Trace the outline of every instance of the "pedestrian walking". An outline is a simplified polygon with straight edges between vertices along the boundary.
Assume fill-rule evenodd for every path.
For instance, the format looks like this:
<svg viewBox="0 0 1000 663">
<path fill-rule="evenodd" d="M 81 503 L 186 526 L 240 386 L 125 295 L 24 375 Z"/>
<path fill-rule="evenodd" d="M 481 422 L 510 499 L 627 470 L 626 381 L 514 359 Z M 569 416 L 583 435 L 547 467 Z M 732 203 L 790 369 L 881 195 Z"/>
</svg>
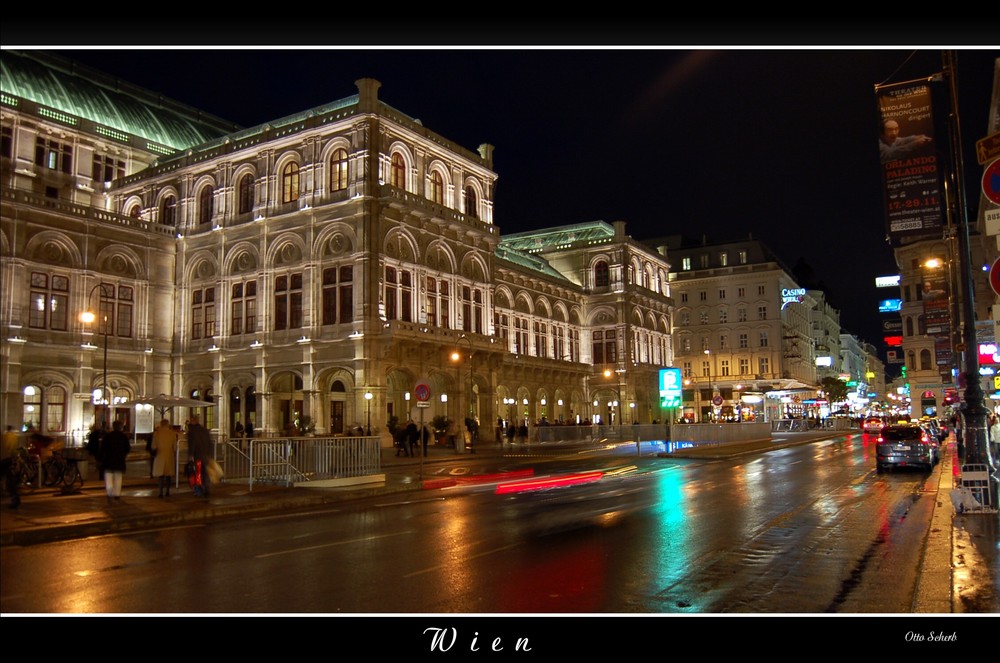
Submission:
<svg viewBox="0 0 1000 663">
<path fill-rule="evenodd" d="M 159 498 L 170 497 L 170 488 L 176 474 L 176 454 L 178 438 L 178 434 L 172 427 L 168 419 L 164 418 L 152 435 L 152 450 L 154 454 L 153 475 L 158 479 L 159 487 Z"/>
<path fill-rule="evenodd" d="M 208 464 L 210 460 L 214 460 L 211 437 L 208 430 L 200 424 L 200 419 L 197 414 L 191 417 L 188 429 L 188 448 L 190 457 L 196 464 L 200 462 L 201 496 L 208 497 L 210 489 L 210 476 L 208 470 Z"/>
<path fill-rule="evenodd" d="M 513 446 L 517 429 L 517 427 L 514 421 L 512 421 L 507 424 L 506 435 L 509 445 Z"/>
<path fill-rule="evenodd" d="M 121 500 L 122 483 L 126 469 L 126 458 L 131 449 L 131 445 L 128 437 L 123 430 L 122 422 L 117 420 L 113 422 L 112 431 L 104 436 L 102 442 L 102 462 L 104 469 L 106 493 L 109 502 Z"/>
<path fill-rule="evenodd" d="M 409 419 L 406 429 L 406 442 L 408 449 L 407 456 L 414 456 L 417 452 L 417 447 L 420 435 L 419 430 L 415 422 Z"/>
<path fill-rule="evenodd" d="M 247 439 L 251 439 L 254 433 L 254 429 L 253 422 L 248 419 L 244 432 Z"/>
<path fill-rule="evenodd" d="M 100 481 L 104 481 L 104 473 L 103 464 L 101 458 L 101 442 L 104 432 L 101 427 L 96 422 L 90 426 L 88 434 L 86 447 L 87 451 L 94 460 L 95 466 L 97 468 Z"/>
<path fill-rule="evenodd" d="M 521 423 L 518 427 L 517 433 L 518 441 L 521 445 L 526 444 L 528 436 L 528 430 L 527 419 L 523 419 Z"/>
</svg>

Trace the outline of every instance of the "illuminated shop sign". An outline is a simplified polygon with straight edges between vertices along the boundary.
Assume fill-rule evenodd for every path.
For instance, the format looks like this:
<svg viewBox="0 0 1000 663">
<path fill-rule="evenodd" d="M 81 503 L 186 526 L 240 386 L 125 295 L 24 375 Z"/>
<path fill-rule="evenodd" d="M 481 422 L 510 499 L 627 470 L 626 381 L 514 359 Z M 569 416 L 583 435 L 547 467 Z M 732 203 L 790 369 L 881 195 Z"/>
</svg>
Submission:
<svg viewBox="0 0 1000 663">
<path fill-rule="evenodd" d="M 800 303 L 807 292 L 804 288 L 786 288 L 781 291 L 782 306 L 780 307 L 783 309 L 788 305 L 792 303 Z"/>
<path fill-rule="evenodd" d="M 876 277 L 875 282 L 876 287 L 880 288 L 887 287 L 898 287 L 900 283 L 900 275 L 893 276 L 886 276 Z"/>
<path fill-rule="evenodd" d="M 887 299 L 881 301 L 879 304 L 879 313 L 897 312 L 901 310 L 902 304 L 902 299 Z"/>
<path fill-rule="evenodd" d="M 1000 364 L 1000 356 L 998 356 L 998 347 L 996 343 L 980 343 L 978 346 L 978 362 L 980 365 L 989 364 Z"/>
</svg>

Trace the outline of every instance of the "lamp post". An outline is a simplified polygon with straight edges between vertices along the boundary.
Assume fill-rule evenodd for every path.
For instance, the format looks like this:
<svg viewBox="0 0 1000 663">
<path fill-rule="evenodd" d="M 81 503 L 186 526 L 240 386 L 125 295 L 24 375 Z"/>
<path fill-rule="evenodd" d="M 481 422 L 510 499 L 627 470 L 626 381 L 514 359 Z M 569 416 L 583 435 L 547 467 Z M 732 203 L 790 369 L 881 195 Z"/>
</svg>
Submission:
<svg viewBox="0 0 1000 663">
<path fill-rule="evenodd" d="M 704 352 L 708 360 L 709 368 L 709 375 L 708 373 L 709 380 L 710 398 L 709 402 L 712 414 L 712 419 L 715 419 L 715 410 L 714 399 L 715 395 L 713 375 L 714 371 L 712 354 L 710 349 L 705 349 Z"/>
<path fill-rule="evenodd" d="M 467 343 L 468 347 L 469 382 L 468 400 L 469 408 L 469 417 L 470 419 L 474 417 L 473 390 L 474 374 L 473 376 L 473 345 L 472 340 L 467 334 L 461 334 L 458 339 Z"/>
<path fill-rule="evenodd" d="M 108 414 L 108 409 L 110 402 L 108 395 L 107 369 L 108 361 L 108 338 L 110 325 L 108 311 L 104 303 L 108 298 L 103 284 L 98 282 L 90 291 L 87 297 L 87 304 L 89 305 L 95 291 L 100 290 L 100 307 L 102 315 L 101 326 L 103 334 L 103 351 L 102 388 L 101 397 L 104 402 L 102 422 L 102 431 L 107 430 Z M 80 318 L 82 322 L 89 325 L 94 323 L 97 319 L 97 314 L 89 308 L 81 313 Z"/>
<path fill-rule="evenodd" d="M 367 402 L 367 435 L 370 436 L 372 435 L 371 424 L 371 403 L 373 398 L 373 394 L 370 390 L 366 390 L 364 397 Z"/>
<path fill-rule="evenodd" d="M 963 467 L 975 465 L 985 466 L 987 470 L 989 498 L 993 513 L 997 512 L 1000 483 L 997 479 L 997 465 L 990 453 L 987 414 L 979 371 L 978 348 L 976 333 L 976 311 L 974 298 L 975 288 L 973 279 L 969 224 L 968 223 L 962 151 L 962 139 L 959 121 L 955 52 L 946 49 L 943 55 L 944 71 L 949 93 L 949 146 L 951 150 L 951 174 L 954 186 L 954 200 L 950 201 L 951 207 L 957 215 L 958 243 L 958 262 L 961 276 L 959 292 L 962 297 L 963 326 L 962 330 L 963 366 L 965 388 L 964 397 L 967 407 L 964 417 L 963 439 L 965 446 L 965 457 Z"/>
</svg>

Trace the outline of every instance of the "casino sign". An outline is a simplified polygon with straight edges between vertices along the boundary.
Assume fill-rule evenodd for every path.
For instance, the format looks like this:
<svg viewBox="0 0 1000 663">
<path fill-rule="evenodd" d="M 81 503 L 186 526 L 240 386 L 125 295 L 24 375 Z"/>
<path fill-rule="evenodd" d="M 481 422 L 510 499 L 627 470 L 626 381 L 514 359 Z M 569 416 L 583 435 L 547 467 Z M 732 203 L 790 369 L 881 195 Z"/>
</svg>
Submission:
<svg viewBox="0 0 1000 663">
<path fill-rule="evenodd" d="M 802 288 L 783 288 L 781 292 L 781 297 L 782 303 L 781 308 L 782 310 L 788 305 L 792 303 L 800 303 L 806 294 L 806 289 Z"/>
</svg>

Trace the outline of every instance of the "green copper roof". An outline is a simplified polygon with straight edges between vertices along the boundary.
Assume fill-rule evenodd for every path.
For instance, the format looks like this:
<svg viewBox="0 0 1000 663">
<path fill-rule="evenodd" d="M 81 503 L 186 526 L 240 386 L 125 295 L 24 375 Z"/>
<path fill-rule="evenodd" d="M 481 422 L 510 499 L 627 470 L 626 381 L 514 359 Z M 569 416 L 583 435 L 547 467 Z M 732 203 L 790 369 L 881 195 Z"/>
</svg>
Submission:
<svg viewBox="0 0 1000 663">
<path fill-rule="evenodd" d="M 509 234 L 501 237 L 500 248 L 515 250 L 530 253 L 537 253 L 590 244 L 605 243 L 614 238 L 614 227 L 602 221 L 594 221 L 585 223 L 557 227 L 528 232 Z"/>
<path fill-rule="evenodd" d="M 191 147 L 236 130 L 238 126 L 88 68 L 83 67 L 46 52 L 4 50 L 0 59 L 0 89 L 3 93 L 29 100 L 46 108 L 84 119 L 179 150 Z"/>
<path fill-rule="evenodd" d="M 545 260 L 537 256 L 528 254 L 505 246 L 502 243 L 495 249 L 494 254 L 497 258 L 502 259 L 519 266 L 562 281 L 569 281 L 563 275 L 556 270 Z"/>
</svg>

